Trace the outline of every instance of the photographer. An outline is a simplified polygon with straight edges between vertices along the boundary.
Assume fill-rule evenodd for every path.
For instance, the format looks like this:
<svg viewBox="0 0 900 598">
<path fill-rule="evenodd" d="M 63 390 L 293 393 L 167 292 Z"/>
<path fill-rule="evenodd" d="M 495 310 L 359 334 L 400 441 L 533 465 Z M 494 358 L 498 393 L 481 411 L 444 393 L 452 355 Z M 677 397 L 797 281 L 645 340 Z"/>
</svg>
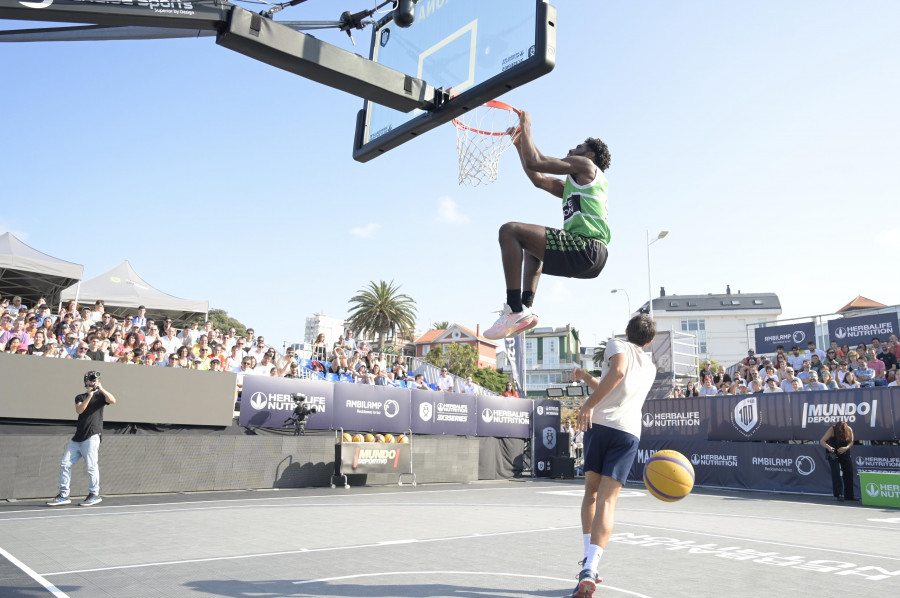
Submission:
<svg viewBox="0 0 900 598">
<path fill-rule="evenodd" d="M 825 448 L 832 475 L 833 493 L 836 499 L 854 501 L 854 475 L 853 460 L 850 451 L 854 443 L 854 434 L 852 428 L 844 421 L 840 421 L 828 430 L 820 440 L 820 445 Z"/>
<path fill-rule="evenodd" d="M 290 396 L 296 405 L 290 417 L 285 420 L 285 424 L 289 424 L 295 426 L 295 435 L 304 435 L 307 422 L 309 415 L 318 412 L 317 408 L 313 405 L 309 405 L 305 403 L 307 396 L 301 393 L 295 393 Z"/>
<path fill-rule="evenodd" d="M 87 392 L 75 396 L 75 410 L 78 415 L 76 431 L 65 451 L 60 464 L 60 487 L 58 495 L 46 505 L 51 506 L 70 504 L 69 489 L 72 465 L 80 459 L 84 458 L 89 481 L 89 494 L 80 506 L 92 506 L 102 501 L 99 492 L 99 472 L 98 455 L 103 425 L 103 411 L 106 405 L 115 404 L 116 399 L 112 393 L 102 387 L 100 380 L 100 372 L 88 371 L 84 376 L 84 385 Z"/>
</svg>

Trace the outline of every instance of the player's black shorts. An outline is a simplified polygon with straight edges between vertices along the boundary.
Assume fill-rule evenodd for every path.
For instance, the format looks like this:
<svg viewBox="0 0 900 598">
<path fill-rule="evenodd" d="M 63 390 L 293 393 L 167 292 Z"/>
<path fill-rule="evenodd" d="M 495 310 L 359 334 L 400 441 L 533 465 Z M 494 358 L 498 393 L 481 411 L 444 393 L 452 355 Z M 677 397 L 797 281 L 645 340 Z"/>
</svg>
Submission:
<svg viewBox="0 0 900 598">
<path fill-rule="evenodd" d="M 546 232 L 547 237 L 543 265 L 543 274 L 566 277 L 588 279 L 597 277 L 605 266 L 608 254 L 606 245 L 599 240 L 561 230 L 547 227 Z"/>
<path fill-rule="evenodd" d="M 598 424 L 592 424 L 591 428 L 585 432 L 583 439 L 584 449 L 584 470 L 590 471 L 613 478 L 624 485 L 637 455 L 639 439 L 630 433 Z"/>
</svg>

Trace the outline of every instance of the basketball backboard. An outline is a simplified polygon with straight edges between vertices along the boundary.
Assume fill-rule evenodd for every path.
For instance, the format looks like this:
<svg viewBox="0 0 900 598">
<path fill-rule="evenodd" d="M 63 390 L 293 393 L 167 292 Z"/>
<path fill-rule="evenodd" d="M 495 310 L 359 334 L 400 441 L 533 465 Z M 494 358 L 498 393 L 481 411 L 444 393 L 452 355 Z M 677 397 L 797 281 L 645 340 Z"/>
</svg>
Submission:
<svg viewBox="0 0 900 598">
<path fill-rule="evenodd" d="M 415 20 L 409 28 L 402 28 L 390 22 L 374 30 L 370 53 L 372 61 L 424 81 L 439 92 L 435 109 L 427 111 L 417 110 L 405 113 L 368 101 L 358 115 L 353 155 L 357 161 L 366 162 L 397 146 L 519 86 L 550 72 L 555 65 L 556 27 L 556 9 L 542 0 L 419 0 L 415 7 Z"/>
</svg>

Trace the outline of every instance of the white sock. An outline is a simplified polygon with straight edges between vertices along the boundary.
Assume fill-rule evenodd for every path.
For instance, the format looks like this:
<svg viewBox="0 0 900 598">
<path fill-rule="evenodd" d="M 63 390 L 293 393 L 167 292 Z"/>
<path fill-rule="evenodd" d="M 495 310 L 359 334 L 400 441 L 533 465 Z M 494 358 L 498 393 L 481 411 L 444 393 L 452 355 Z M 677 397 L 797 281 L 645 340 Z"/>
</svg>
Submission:
<svg viewBox="0 0 900 598">
<path fill-rule="evenodd" d="M 605 550 L 597 545 L 590 544 L 585 567 L 589 569 L 594 573 L 598 573 L 599 562 L 604 551 Z"/>
<path fill-rule="evenodd" d="M 590 547 L 590 534 L 583 534 L 584 556 L 585 562 L 586 566 L 589 560 L 587 560 Z"/>
</svg>

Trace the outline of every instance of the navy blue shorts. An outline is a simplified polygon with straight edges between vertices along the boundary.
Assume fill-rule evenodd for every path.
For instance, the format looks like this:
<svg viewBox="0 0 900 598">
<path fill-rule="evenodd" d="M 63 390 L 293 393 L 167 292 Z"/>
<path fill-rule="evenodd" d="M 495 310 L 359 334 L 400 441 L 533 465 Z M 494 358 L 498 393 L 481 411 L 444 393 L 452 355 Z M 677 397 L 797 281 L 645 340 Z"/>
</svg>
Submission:
<svg viewBox="0 0 900 598">
<path fill-rule="evenodd" d="M 638 450 L 639 440 L 636 436 L 620 430 L 597 424 L 593 424 L 591 428 L 584 435 L 584 467 L 586 471 L 590 471 L 613 478 L 624 485 L 630 472 Z"/>
</svg>

